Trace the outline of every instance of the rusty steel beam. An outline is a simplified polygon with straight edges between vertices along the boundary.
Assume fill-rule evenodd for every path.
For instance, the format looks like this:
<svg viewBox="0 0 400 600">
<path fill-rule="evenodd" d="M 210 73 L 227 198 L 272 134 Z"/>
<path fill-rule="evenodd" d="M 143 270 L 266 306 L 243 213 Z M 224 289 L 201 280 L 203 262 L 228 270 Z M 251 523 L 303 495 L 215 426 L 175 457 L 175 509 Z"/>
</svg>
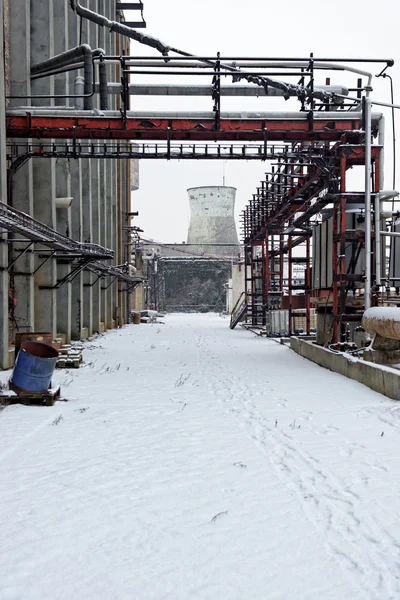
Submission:
<svg viewBox="0 0 400 600">
<path fill-rule="evenodd" d="M 314 121 L 311 128 L 308 121 L 301 117 L 297 120 L 281 120 L 233 119 L 221 118 L 220 128 L 216 131 L 214 119 L 154 118 L 134 118 L 130 117 L 125 120 L 117 117 L 89 116 L 38 116 L 29 114 L 23 115 L 9 115 L 6 120 L 7 136 L 11 138 L 70 139 L 110 139 L 155 140 L 246 141 L 258 141 L 262 140 L 275 141 L 299 141 L 316 140 L 337 141 L 346 132 L 360 129 L 360 119 L 327 120 L 319 119 Z"/>
</svg>

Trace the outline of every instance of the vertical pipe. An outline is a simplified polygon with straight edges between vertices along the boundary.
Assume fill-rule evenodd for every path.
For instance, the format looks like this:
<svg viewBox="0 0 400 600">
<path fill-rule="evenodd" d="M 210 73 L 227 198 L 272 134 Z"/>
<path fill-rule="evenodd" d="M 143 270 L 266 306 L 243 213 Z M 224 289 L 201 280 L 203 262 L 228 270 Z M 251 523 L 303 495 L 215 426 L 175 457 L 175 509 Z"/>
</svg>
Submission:
<svg viewBox="0 0 400 600">
<path fill-rule="evenodd" d="M 339 314 L 338 289 L 338 280 L 337 280 L 338 264 L 338 201 L 336 200 L 333 205 L 332 226 L 332 281 L 333 303 L 332 307 L 333 329 L 332 342 L 337 344 L 338 338 L 338 322 L 335 317 Z M 327 226 L 327 240 L 329 235 L 329 230 Z M 329 340 L 325 340 L 325 344 L 330 342 Z M 342 182 L 341 187 L 342 189 Z M 324 335 L 325 337 L 325 330 Z"/>
<path fill-rule="evenodd" d="M 311 240 L 309 235 L 306 240 L 306 260 L 305 281 L 306 289 L 305 293 L 306 305 L 306 331 L 307 335 L 310 335 L 310 309 L 311 287 L 311 282 L 310 259 L 310 244 Z"/>
<path fill-rule="evenodd" d="M 100 96 L 100 110 L 108 110 L 108 95 L 107 68 L 105 63 L 100 59 L 99 66 L 99 74 Z"/>
<path fill-rule="evenodd" d="M 269 281 L 270 273 L 269 262 L 270 258 L 269 251 L 269 236 L 266 232 L 265 243 L 263 246 L 264 264 L 264 286 L 265 310 L 265 314 L 264 316 L 266 324 L 267 320 L 267 315 L 269 312 L 270 303 L 269 300 Z M 264 247 L 265 249 L 265 255 L 264 252 Z"/>
<path fill-rule="evenodd" d="M 375 250 L 376 272 L 376 285 L 378 288 L 381 284 L 382 273 L 381 256 L 381 248 L 382 242 L 385 250 L 384 255 L 386 257 L 386 237 L 382 240 L 380 232 L 381 229 L 380 224 L 381 202 L 379 193 L 376 193 L 375 198 Z M 382 116 L 379 122 L 379 128 L 378 143 L 381 148 L 380 150 L 378 176 L 378 188 L 374 191 L 379 192 L 384 189 L 384 154 L 385 132 L 385 118 Z"/>
<path fill-rule="evenodd" d="M 251 305 L 252 321 L 252 325 L 257 325 L 255 314 L 255 307 L 256 301 L 255 290 L 254 285 L 255 287 L 255 280 L 254 276 L 255 272 L 254 265 L 254 255 L 255 247 L 252 241 L 250 246 L 251 250 L 251 257 L 250 270 L 251 292 Z"/>
<path fill-rule="evenodd" d="M 78 97 L 79 96 L 83 96 L 84 92 L 85 82 L 84 84 L 84 79 L 82 76 L 78 76 L 75 80 L 74 87 L 74 93 L 77 97 L 75 98 L 75 109 L 78 110 L 83 110 L 84 108 L 84 100 L 82 97 Z"/>
<path fill-rule="evenodd" d="M 372 134 L 371 119 L 371 99 L 369 95 L 370 91 L 368 87 L 367 89 L 365 99 L 365 309 L 367 310 L 371 305 L 371 138 Z"/>
<path fill-rule="evenodd" d="M 284 240 L 284 236 L 280 233 L 279 244 L 280 251 L 279 258 L 279 268 L 280 272 L 279 283 L 279 287 L 281 295 L 281 299 L 283 299 L 283 281 L 284 261 L 283 250 Z"/>
<path fill-rule="evenodd" d="M 288 321 L 288 335 L 291 336 L 292 334 L 292 287 L 293 283 L 292 278 L 292 244 L 293 238 L 291 234 L 289 234 L 288 243 L 288 280 L 289 298 Z"/>
<path fill-rule="evenodd" d="M 84 85 L 85 95 L 84 102 L 84 106 L 85 110 L 93 110 L 93 99 L 90 95 L 93 90 L 93 83 L 94 73 L 92 53 L 90 49 L 85 47 L 84 52 Z"/>
<path fill-rule="evenodd" d="M 381 202 L 379 192 L 375 193 L 374 208 L 374 218 L 375 240 L 375 259 L 376 281 L 376 285 L 378 289 L 381 285 L 381 243 L 380 224 Z M 377 291 L 379 292 L 379 288 Z"/>
</svg>

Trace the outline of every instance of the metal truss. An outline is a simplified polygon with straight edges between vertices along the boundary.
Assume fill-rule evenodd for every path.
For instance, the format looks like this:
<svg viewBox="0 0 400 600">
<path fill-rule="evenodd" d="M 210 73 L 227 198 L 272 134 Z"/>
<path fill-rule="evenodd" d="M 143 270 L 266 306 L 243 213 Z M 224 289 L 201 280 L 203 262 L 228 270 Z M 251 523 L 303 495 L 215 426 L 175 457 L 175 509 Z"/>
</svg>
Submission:
<svg viewBox="0 0 400 600">
<path fill-rule="evenodd" d="M 7 158 L 10 164 L 9 171 L 12 175 L 31 158 L 57 158 L 78 159 L 82 158 L 99 159 L 120 159 L 205 160 L 275 160 L 290 149 L 286 144 L 254 143 L 237 144 L 233 143 L 194 143 L 190 144 L 138 143 L 115 142 L 111 141 L 99 142 L 78 142 L 62 141 L 53 143 L 32 142 L 28 143 L 18 142 L 9 143 L 7 147 Z"/>
<path fill-rule="evenodd" d="M 12 270 L 19 259 L 27 252 L 32 251 L 32 247 L 36 244 L 47 247 L 48 251 L 41 249 L 38 257 L 44 259 L 31 275 L 33 275 L 52 258 L 56 258 L 58 262 L 65 264 L 71 264 L 71 271 L 60 280 L 52 287 L 59 288 L 65 283 L 72 281 L 82 270 L 88 269 L 96 273 L 101 277 L 110 276 L 126 282 L 128 287 L 138 283 L 141 279 L 130 275 L 122 269 L 103 262 L 113 258 L 114 252 L 98 244 L 78 242 L 60 234 L 56 231 L 31 217 L 0 202 L 0 228 L 12 234 L 21 234 L 24 239 L 10 239 L 7 243 L 16 244 L 25 244 L 24 248 L 18 251 L 18 255 L 9 264 L 8 269 Z"/>
<path fill-rule="evenodd" d="M 292 335 L 292 319 L 294 307 L 294 293 L 301 290 L 304 294 L 304 308 L 306 319 L 306 333 L 310 334 L 310 313 L 312 293 L 332 315 L 332 328 L 331 341 L 335 343 L 345 339 L 345 325 L 350 321 L 361 321 L 362 312 L 352 309 L 347 300 L 350 292 L 363 285 L 365 273 L 356 272 L 360 252 L 365 242 L 362 230 L 349 231 L 346 225 L 346 207 L 364 202 L 363 193 L 351 193 L 346 190 L 346 173 L 352 166 L 365 164 L 365 147 L 363 143 L 351 145 L 345 137 L 337 144 L 316 144 L 306 147 L 301 143 L 294 145 L 280 157 L 253 196 L 242 215 L 242 232 L 245 248 L 246 291 L 253 325 L 266 326 L 269 310 L 287 308 L 289 312 L 289 334 Z M 321 214 L 327 206 L 331 207 L 333 226 L 332 251 L 332 286 L 326 289 L 313 290 L 311 278 L 311 249 L 310 245 L 313 227 L 321 222 Z M 373 146 L 372 153 L 375 193 L 379 188 L 379 166 L 381 146 Z M 295 265 L 302 267 L 304 275 L 303 283 L 295 283 L 293 269 Z M 293 253 L 293 249 L 301 244 L 303 248 L 301 255 Z M 288 272 L 284 276 L 284 262 Z M 327 241 L 326 253 L 330 247 Z M 348 262 L 344 259 L 350 254 Z"/>
<path fill-rule="evenodd" d="M 46 114 L 41 115 L 39 109 L 25 114 L 16 114 L 9 110 L 6 118 L 7 136 L 11 138 L 66 139 L 127 140 L 202 141 L 210 142 L 223 141 L 279 142 L 286 141 L 337 141 L 345 133 L 360 129 L 361 119 L 361 112 L 322 113 L 309 114 L 301 113 L 288 113 L 287 117 L 283 114 L 265 113 L 264 118 L 257 118 L 257 113 L 247 115 L 230 117 L 221 113 L 218 120 L 219 128 L 215 128 L 215 114 L 196 115 L 192 118 L 148 115 L 139 116 L 135 113 L 127 112 L 126 119 L 112 111 L 105 111 L 103 115 L 94 115 L 76 112 L 75 113 L 57 114 L 63 111 L 54 111 L 54 115 Z"/>
</svg>

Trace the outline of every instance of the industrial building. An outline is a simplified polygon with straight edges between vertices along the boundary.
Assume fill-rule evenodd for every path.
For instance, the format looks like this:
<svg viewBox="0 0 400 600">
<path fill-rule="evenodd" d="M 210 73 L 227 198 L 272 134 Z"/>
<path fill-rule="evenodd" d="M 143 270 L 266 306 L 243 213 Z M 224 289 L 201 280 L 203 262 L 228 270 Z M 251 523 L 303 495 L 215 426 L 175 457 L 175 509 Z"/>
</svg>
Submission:
<svg viewBox="0 0 400 600">
<path fill-rule="evenodd" d="M 5 110 L 23 106 L 36 110 L 41 107 L 45 114 L 56 115 L 61 110 L 70 114 L 81 110 L 93 115 L 102 110 L 119 110 L 119 97 L 107 93 L 107 81 L 119 81 L 120 66 L 102 62 L 105 55 L 129 53 L 129 39 L 78 16 L 69 3 L 57 0 L 32 1 L 2 0 L 0 6 L 2 43 L 0 64 L 1 168 L 1 197 L 0 214 L 1 240 L 1 309 L 0 364 L 4 369 L 14 363 L 13 343 L 17 332 L 50 332 L 54 340 L 60 335 L 64 343 L 73 339 L 81 339 L 127 322 L 130 309 L 130 294 L 138 282 L 130 258 L 130 209 L 131 190 L 137 187 L 138 165 L 113 158 L 113 152 L 106 153 L 94 142 L 90 148 L 71 148 L 71 152 L 53 152 L 51 139 L 47 146 L 35 147 L 5 131 Z M 117 9 L 115 0 L 90 1 L 90 7 L 111 21 L 123 21 L 123 12 Z M 41 159 L 31 158 L 40 154 Z"/>
</svg>

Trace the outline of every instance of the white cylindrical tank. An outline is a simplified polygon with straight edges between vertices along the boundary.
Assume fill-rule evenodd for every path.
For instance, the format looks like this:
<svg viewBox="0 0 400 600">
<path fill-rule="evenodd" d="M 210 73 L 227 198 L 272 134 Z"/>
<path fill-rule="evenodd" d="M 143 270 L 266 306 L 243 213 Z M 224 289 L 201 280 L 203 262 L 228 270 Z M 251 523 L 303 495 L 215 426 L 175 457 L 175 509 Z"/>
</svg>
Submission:
<svg viewBox="0 0 400 600">
<path fill-rule="evenodd" d="M 227 186 L 203 186 L 188 189 L 190 209 L 190 221 L 189 225 L 187 243 L 197 245 L 192 248 L 195 252 L 220 256 L 231 256 L 238 253 L 238 239 L 234 217 L 234 212 L 236 188 Z"/>
</svg>

